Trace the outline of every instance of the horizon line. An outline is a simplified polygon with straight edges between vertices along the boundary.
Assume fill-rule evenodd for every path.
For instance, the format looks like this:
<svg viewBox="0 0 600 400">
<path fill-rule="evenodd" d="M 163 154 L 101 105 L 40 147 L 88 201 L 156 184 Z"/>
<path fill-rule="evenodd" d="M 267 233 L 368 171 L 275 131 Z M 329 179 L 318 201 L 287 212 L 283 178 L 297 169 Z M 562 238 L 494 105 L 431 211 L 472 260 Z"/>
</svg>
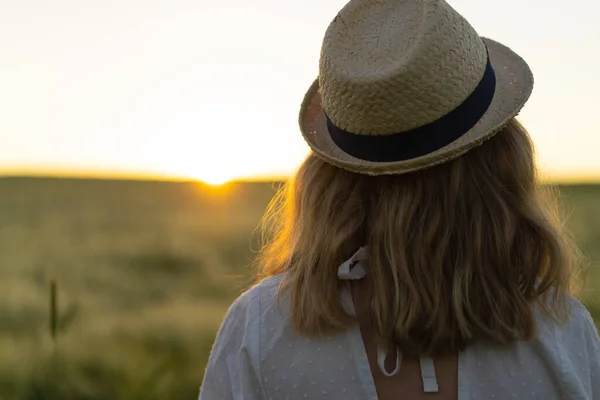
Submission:
<svg viewBox="0 0 600 400">
<path fill-rule="evenodd" d="M 214 185 L 199 178 L 180 176 L 171 174 L 144 172 L 122 171 L 69 171 L 65 170 L 55 171 L 0 170 L 0 179 L 30 179 L 34 178 L 63 179 L 100 180 L 166 182 L 197 182 Z M 600 176 L 589 174 L 589 175 L 544 177 L 540 176 L 540 182 L 544 183 L 548 182 L 558 184 L 600 184 Z M 240 177 L 235 177 L 224 183 L 247 182 L 267 182 L 288 181 L 294 174 L 273 174 L 271 175 L 263 175 Z"/>
<path fill-rule="evenodd" d="M 121 171 L 68 171 L 64 170 L 54 171 L 0 170 L 0 179 L 62 179 L 85 180 L 104 180 L 152 182 L 199 182 L 214 185 L 201 179 L 187 176 L 180 176 L 173 174 L 145 172 Z M 293 174 L 274 174 L 272 175 L 267 175 L 240 177 L 235 177 L 223 183 L 238 182 L 266 182 L 287 181 Z"/>
</svg>

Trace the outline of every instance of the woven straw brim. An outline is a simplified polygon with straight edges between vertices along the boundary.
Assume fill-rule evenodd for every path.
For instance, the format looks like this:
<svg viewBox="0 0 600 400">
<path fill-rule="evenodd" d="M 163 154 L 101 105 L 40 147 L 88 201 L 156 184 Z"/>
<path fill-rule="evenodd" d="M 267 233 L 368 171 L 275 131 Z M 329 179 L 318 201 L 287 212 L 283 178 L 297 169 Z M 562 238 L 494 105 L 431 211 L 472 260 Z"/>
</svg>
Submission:
<svg viewBox="0 0 600 400">
<path fill-rule="evenodd" d="M 452 143 L 432 153 L 420 157 L 402 161 L 388 162 L 374 162 L 358 159 L 342 151 L 332 140 L 327 129 L 326 117 L 321 107 L 321 99 L 318 92 L 319 86 L 318 80 L 313 83 L 306 95 L 300 111 L 300 127 L 304 138 L 315 154 L 332 164 L 350 171 L 370 175 L 401 174 L 431 167 L 456 158 L 488 139 L 503 128 L 520 111 L 531 94 L 533 86 L 533 75 L 525 61 L 506 46 L 485 37 L 484 41 L 488 49 L 490 60 L 496 76 L 496 92 L 488 110 L 472 129 Z"/>
</svg>

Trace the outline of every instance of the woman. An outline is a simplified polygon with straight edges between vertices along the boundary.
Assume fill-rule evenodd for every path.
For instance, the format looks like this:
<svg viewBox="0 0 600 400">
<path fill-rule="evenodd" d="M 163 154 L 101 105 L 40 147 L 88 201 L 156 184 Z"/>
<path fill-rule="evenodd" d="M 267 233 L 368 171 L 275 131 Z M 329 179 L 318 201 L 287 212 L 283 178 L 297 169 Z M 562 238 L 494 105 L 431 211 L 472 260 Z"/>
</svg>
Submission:
<svg viewBox="0 0 600 400">
<path fill-rule="evenodd" d="M 312 152 L 272 208 L 275 235 L 259 257 L 262 280 L 236 300 L 225 318 L 213 347 L 199 399 L 424 399 L 600 399 L 600 340 L 587 310 L 570 295 L 577 273 L 572 249 L 555 214 L 555 207 L 546 201 L 536 179 L 533 146 L 525 130 L 514 118 L 530 95 L 533 84 L 531 71 L 522 59 L 503 45 L 480 37 L 458 13 L 442 0 L 351 0 L 329 26 L 322 47 L 319 79 L 308 91 L 300 113 L 301 130 Z"/>
</svg>

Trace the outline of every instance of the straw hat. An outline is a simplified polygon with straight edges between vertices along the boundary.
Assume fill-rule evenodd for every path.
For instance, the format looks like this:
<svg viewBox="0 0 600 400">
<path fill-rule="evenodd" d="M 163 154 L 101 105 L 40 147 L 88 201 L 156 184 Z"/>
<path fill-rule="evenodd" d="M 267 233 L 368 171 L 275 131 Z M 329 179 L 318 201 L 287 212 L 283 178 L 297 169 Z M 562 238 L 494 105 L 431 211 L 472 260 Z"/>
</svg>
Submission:
<svg viewBox="0 0 600 400">
<path fill-rule="evenodd" d="M 433 166 L 455 158 L 489 138 L 504 127 L 521 109 L 531 94 L 533 83 L 532 73 L 525 61 L 508 48 L 492 40 L 481 38 L 467 21 L 443 0 L 351 0 L 333 20 L 326 32 L 321 52 L 319 77 L 308 90 L 300 111 L 300 125 L 303 136 L 314 152 L 328 162 L 351 171 L 372 175 L 405 173 Z"/>
</svg>

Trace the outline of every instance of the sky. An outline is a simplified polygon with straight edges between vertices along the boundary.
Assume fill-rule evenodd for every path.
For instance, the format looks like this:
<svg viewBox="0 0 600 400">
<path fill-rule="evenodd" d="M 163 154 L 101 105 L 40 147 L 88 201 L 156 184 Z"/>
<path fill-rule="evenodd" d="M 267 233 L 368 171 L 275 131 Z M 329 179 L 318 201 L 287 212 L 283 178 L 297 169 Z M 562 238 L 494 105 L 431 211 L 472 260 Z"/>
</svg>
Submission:
<svg viewBox="0 0 600 400">
<path fill-rule="evenodd" d="M 0 0 L 0 174 L 41 174 L 149 176 L 197 179 L 215 183 L 237 178 L 285 177 L 294 171 L 308 152 L 297 125 L 297 116 L 304 93 L 318 74 L 318 58 L 323 35 L 330 21 L 345 4 L 345 0 L 45 0 Z M 480 35 L 500 41 L 520 54 L 531 65 L 536 81 L 532 97 L 520 116 L 536 143 L 539 165 L 545 177 L 557 180 L 600 180 L 600 133 L 596 119 L 600 109 L 600 76 L 597 72 L 600 61 L 600 3 L 596 0 L 561 1 L 557 0 L 449 0 L 450 4 L 468 19 Z"/>
</svg>

